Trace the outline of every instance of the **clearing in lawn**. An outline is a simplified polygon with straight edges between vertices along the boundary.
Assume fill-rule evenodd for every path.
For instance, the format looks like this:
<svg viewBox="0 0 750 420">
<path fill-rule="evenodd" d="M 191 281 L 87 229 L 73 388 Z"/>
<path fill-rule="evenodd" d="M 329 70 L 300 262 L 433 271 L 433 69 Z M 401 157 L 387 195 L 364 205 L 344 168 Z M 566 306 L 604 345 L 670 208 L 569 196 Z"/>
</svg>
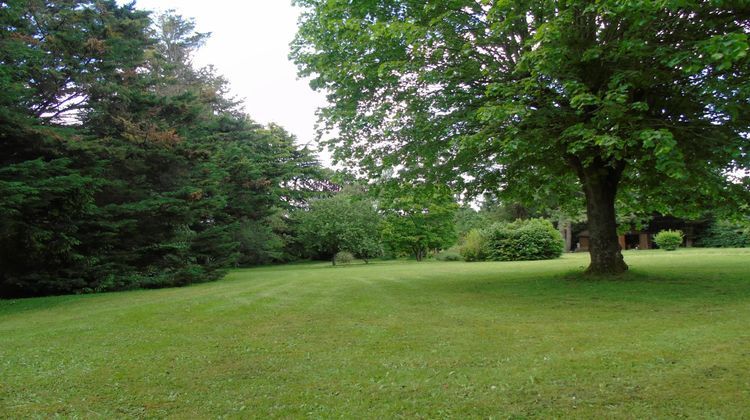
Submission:
<svg viewBox="0 0 750 420">
<path fill-rule="evenodd" d="M 0 301 L 0 413 L 9 417 L 53 416 L 296 417 L 543 417 L 556 416 L 659 417 L 686 416 L 740 418 L 750 414 L 750 250 L 679 250 L 675 252 L 645 251 L 625 253 L 632 271 L 616 280 L 585 281 L 570 273 L 587 266 L 588 254 L 567 255 L 555 261 L 508 263 L 396 262 L 336 267 L 314 264 L 235 270 L 222 281 L 183 288 L 6 301 Z"/>
</svg>

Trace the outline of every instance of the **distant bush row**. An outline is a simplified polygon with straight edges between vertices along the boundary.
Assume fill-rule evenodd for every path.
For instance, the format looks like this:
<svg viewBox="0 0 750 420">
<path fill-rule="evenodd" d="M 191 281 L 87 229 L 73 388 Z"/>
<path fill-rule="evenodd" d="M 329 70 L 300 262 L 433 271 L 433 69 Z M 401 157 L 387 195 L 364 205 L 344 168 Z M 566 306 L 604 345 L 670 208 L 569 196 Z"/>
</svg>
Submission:
<svg viewBox="0 0 750 420">
<path fill-rule="evenodd" d="M 739 248 L 750 247 L 750 223 L 740 224 L 733 223 L 726 221 L 718 221 L 711 226 L 707 231 L 704 237 L 700 238 L 697 245 L 703 247 L 730 248 Z"/>
<path fill-rule="evenodd" d="M 542 219 L 531 219 L 527 220 L 520 220 L 510 223 L 496 223 L 485 229 L 474 229 L 467 234 L 460 249 L 460 253 L 466 261 L 512 261 L 553 259 L 561 256 L 564 248 L 564 241 L 560 234 L 549 221 Z"/>
</svg>

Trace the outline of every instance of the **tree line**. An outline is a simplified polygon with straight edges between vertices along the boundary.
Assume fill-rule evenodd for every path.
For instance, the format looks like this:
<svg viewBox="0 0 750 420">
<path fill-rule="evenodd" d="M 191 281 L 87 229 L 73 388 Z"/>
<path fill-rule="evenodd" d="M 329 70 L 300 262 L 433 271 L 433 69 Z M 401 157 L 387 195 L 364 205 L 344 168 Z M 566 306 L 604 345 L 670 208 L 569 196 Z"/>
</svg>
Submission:
<svg viewBox="0 0 750 420">
<path fill-rule="evenodd" d="M 343 250 L 364 259 L 413 255 L 418 261 L 457 242 L 456 217 L 459 206 L 451 189 L 424 183 L 379 182 L 375 186 L 323 168 L 312 151 L 295 144 L 295 138 L 278 125 L 257 125 L 228 92 L 228 82 L 211 67 L 196 68 L 191 59 L 210 34 L 196 32 L 194 22 L 171 11 L 158 15 L 112 1 L 80 0 L 69 2 L 15 1 L 0 9 L 0 87 L 4 93 L 0 101 L 0 297 L 33 296 L 176 286 L 219 279 L 228 268 L 306 259 L 332 259 Z"/>
<path fill-rule="evenodd" d="M 256 124 L 228 93 L 227 83 L 212 67 L 196 68 L 190 58 L 210 34 L 196 32 L 193 21 L 170 12 L 159 16 L 114 1 L 82 0 L 55 2 L 35 0 L 5 2 L 0 9 L 0 158 L 0 291 L 3 296 L 38 295 L 181 285 L 218 278 L 227 267 L 296 259 L 287 213 L 314 194 L 324 194 L 336 188 L 312 152 L 295 144 L 295 138 L 279 126 Z"/>
<path fill-rule="evenodd" d="M 737 1 L 716 6 L 703 2 L 567 2 L 535 3 L 368 1 L 355 2 L 296 0 L 305 9 L 291 55 L 314 88 L 328 90 L 331 104 L 320 112 L 324 129 L 339 129 L 330 142 L 337 160 L 370 176 L 365 184 L 326 169 L 281 126 L 256 124 L 228 92 L 228 82 L 211 67 L 196 68 L 191 59 L 210 34 L 196 32 L 194 22 L 171 12 L 157 15 L 109 0 L 10 0 L 0 6 L 0 258 L 0 296 L 23 296 L 182 285 L 219 278 L 227 267 L 330 257 L 344 250 L 367 260 L 379 255 L 412 255 L 418 260 L 456 243 L 457 239 L 503 212 L 509 221 L 537 214 L 569 222 L 580 219 L 584 206 L 592 243 L 591 273 L 616 273 L 626 269 L 616 238 L 617 221 L 655 213 L 695 216 L 710 208 L 720 216 L 747 213 L 750 194 L 748 170 L 750 11 Z M 481 215 L 456 203 L 481 194 L 513 205 L 487 206 Z M 723 244 L 738 243 L 733 226 L 714 235 Z"/>
</svg>

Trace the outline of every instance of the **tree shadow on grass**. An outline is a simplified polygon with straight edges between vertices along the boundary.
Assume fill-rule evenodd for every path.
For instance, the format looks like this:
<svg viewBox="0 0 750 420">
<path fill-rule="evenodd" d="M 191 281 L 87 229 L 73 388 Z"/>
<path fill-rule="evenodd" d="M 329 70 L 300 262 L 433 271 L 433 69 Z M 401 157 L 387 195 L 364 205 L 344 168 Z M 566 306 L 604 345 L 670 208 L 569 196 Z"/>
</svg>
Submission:
<svg viewBox="0 0 750 420">
<path fill-rule="evenodd" d="M 475 278 L 440 282 L 433 285 L 442 292 L 484 295 L 489 299 L 525 299 L 547 301 L 558 299 L 590 300 L 620 302 L 641 302 L 645 303 L 662 302 L 666 304 L 673 302 L 701 301 L 709 304 L 730 303 L 744 301 L 750 302 L 750 282 L 740 276 L 728 276 L 682 273 L 671 275 L 631 269 L 625 273 L 613 276 L 591 276 L 577 270 L 554 274 L 545 274 L 509 277 L 501 272 L 493 276 L 485 275 Z"/>
<path fill-rule="evenodd" d="M 44 310 L 79 302 L 86 299 L 92 299 L 96 298 L 97 294 L 86 294 L 84 295 L 64 295 L 58 296 L 36 297 L 5 299 L 0 299 L 0 318 L 4 316 L 30 311 Z"/>
</svg>

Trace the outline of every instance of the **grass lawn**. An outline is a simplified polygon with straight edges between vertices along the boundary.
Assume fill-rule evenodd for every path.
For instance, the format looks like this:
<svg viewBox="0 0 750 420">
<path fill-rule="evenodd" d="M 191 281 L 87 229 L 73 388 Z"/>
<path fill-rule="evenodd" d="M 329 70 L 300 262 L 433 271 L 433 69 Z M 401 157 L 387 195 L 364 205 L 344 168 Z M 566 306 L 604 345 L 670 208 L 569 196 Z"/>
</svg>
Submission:
<svg viewBox="0 0 750 420">
<path fill-rule="evenodd" d="M 184 288 L 78 296 L 0 301 L 0 417 L 95 417 L 99 416 L 196 417 L 438 418 L 605 417 L 750 417 L 750 250 L 680 250 L 675 252 L 637 251 L 625 253 L 632 270 L 617 280 L 585 281 L 572 274 L 587 264 L 588 255 L 567 255 L 556 261 L 511 263 L 395 262 L 335 267 L 322 264 L 296 265 L 232 271 L 223 281 Z"/>
</svg>

